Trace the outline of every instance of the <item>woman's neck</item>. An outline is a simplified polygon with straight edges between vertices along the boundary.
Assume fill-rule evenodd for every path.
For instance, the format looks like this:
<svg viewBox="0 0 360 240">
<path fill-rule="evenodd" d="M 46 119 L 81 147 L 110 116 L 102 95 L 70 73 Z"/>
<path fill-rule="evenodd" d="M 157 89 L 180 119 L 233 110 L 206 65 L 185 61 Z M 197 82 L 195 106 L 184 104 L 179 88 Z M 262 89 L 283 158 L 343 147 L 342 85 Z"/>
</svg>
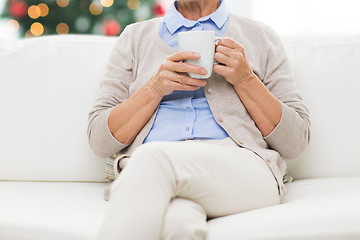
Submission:
<svg viewBox="0 0 360 240">
<path fill-rule="evenodd" d="M 220 4 L 221 3 L 217 0 L 178 0 L 178 11 L 186 18 L 190 20 L 194 20 L 195 21 L 202 17 L 204 17 L 216 11 Z"/>
</svg>

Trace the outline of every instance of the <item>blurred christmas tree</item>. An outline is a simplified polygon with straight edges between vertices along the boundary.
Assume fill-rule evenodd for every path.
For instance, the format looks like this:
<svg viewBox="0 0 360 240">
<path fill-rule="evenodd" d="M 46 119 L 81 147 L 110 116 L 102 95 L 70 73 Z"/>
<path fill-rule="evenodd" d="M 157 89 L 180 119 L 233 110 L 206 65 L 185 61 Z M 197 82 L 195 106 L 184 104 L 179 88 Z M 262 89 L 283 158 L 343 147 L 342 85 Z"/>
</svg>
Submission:
<svg viewBox="0 0 360 240">
<path fill-rule="evenodd" d="M 21 37 L 25 37 L 38 36 L 50 34 L 65 34 L 69 33 L 74 34 L 101 34 L 111 36 L 118 35 L 128 24 L 158 16 L 162 16 L 165 12 L 168 0 L 88 0 L 8 0 L 1 16 L 9 19 L 9 23 L 17 28 Z"/>
</svg>

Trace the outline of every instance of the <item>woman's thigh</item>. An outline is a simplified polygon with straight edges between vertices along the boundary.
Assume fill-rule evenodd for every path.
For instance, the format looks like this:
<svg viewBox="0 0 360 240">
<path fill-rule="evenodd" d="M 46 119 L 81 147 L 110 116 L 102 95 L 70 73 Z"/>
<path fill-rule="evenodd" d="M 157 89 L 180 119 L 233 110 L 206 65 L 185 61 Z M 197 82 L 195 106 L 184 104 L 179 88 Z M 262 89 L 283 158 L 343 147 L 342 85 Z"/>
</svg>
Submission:
<svg viewBox="0 0 360 240">
<path fill-rule="evenodd" d="M 264 161 L 257 155 L 249 150 L 235 146 L 223 146 L 207 142 L 195 141 L 150 143 L 147 149 L 155 148 L 160 154 L 158 161 L 165 161 L 161 164 L 170 164 L 174 172 L 174 177 L 176 180 L 176 184 L 174 196 L 191 200 L 199 204 L 206 212 L 210 218 L 222 216 L 246 211 L 263 207 L 279 204 L 280 200 L 277 183 L 270 169 Z"/>
</svg>

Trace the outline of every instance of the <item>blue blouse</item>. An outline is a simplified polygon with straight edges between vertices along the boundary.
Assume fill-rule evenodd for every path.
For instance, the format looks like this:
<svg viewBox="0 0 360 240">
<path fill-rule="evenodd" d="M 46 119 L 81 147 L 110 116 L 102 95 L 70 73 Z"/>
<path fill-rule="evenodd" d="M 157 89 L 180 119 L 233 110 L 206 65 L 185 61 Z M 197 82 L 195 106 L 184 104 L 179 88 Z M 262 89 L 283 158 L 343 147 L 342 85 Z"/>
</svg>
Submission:
<svg viewBox="0 0 360 240">
<path fill-rule="evenodd" d="M 216 121 L 213 116 L 209 105 L 206 99 L 203 88 L 198 90 L 194 91 L 175 91 L 171 94 L 164 97 L 161 102 L 151 130 L 145 139 L 143 143 L 154 141 L 177 141 L 191 139 L 222 139 L 229 136 L 225 131 Z M 207 16 L 201 18 L 196 21 L 189 20 L 183 17 L 177 10 L 177 1 L 172 4 L 163 19 L 160 25 L 159 32 L 161 39 L 172 48 L 178 49 L 178 32 L 191 31 L 214 30 L 217 37 L 222 37 L 227 28 L 229 23 L 229 15 L 224 2 L 220 0 L 220 6 L 215 12 Z"/>
</svg>

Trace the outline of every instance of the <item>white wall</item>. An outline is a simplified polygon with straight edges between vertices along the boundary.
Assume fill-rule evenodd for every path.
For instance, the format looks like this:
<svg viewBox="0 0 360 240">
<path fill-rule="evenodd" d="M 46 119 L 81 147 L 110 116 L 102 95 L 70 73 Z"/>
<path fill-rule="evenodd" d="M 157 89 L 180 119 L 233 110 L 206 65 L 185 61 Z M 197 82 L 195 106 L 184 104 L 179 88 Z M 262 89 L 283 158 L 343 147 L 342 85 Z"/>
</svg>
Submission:
<svg viewBox="0 0 360 240">
<path fill-rule="evenodd" d="M 16 39 L 18 35 L 13 29 L 9 28 L 8 21 L 9 20 L 0 19 L 0 38 Z M 0 0 L 0 12 L 1 14 L 3 10 L 5 5 L 5 1 L 8 1 L 6 0 Z"/>
<path fill-rule="evenodd" d="M 360 34 L 360 4 L 360 0 L 224 0 L 227 4 L 229 11 L 235 14 L 254 19 L 265 23 L 274 28 L 281 35 L 295 35 L 299 34 L 320 35 L 358 34 Z M 5 29 L 6 25 L 6 21 L 0 21 L 0 37 L 9 37 L 9 31 Z M 4 4 L 6 0 L 0 0 L 0 11 L 2 11 Z"/>
<path fill-rule="evenodd" d="M 2 12 L 4 6 L 5 0 L 0 0 L 0 12 Z"/>
<path fill-rule="evenodd" d="M 360 0 L 225 0 L 229 8 L 230 12 L 264 22 L 272 27 L 279 33 L 283 35 L 305 34 L 314 35 L 360 34 Z"/>
<path fill-rule="evenodd" d="M 234 14 L 250 18 L 253 18 L 253 2 L 255 1 L 247 0 L 223 0 L 226 2 L 227 8 L 230 12 L 234 13 Z M 267 0 L 269 1 L 271 0 Z"/>
</svg>

